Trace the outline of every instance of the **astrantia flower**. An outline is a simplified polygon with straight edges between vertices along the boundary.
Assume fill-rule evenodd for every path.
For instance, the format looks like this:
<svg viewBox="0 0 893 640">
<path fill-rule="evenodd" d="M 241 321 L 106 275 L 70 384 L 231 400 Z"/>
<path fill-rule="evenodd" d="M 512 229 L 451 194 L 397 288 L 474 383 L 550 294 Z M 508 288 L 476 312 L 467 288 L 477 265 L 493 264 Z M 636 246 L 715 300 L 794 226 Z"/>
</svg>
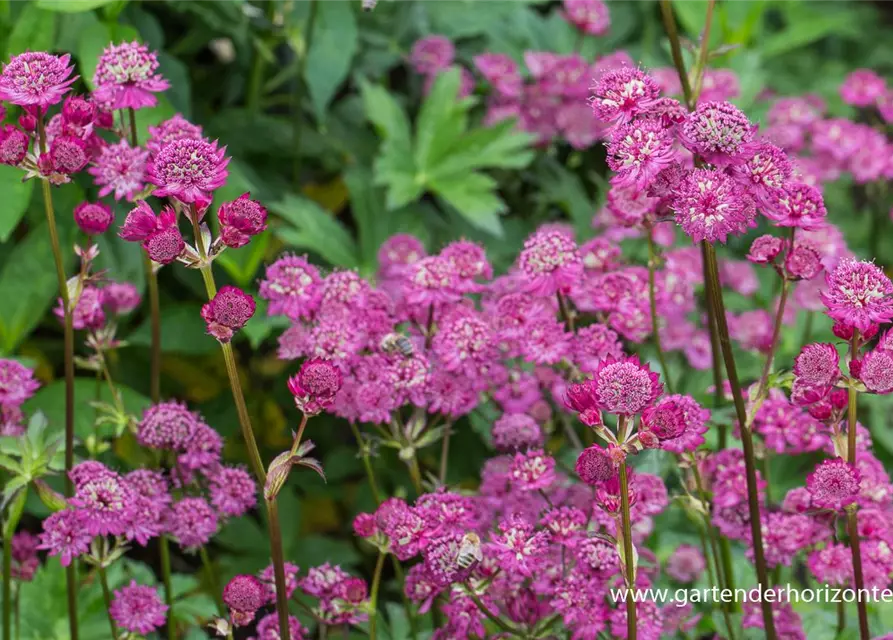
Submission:
<svg viewBox="0 0 893 640">
<path fill-rule="evenodd" d="M 284 315 L 293 320 L 311 317 L 318 307 L 321 281 L 319 271 L 303 257 L 291 255 L 284 255 L 266 268 L 265 277 L 261 282 L 259 291 L 261 298 L 268 300 L 268 315 Z"/>
<path fill-rule="evenodd" d="M 434 75 L 444 70 L 452 64 L 455 54 L 455 49 L 451 41 L 444 36 L 436 35 L 431 35 L 418 40 L 413 45 L 409 58 L 410 63 L 417 72 L 423 75 Z"/>
<path fill-rule="evenodd" d="M 681 182 L 672 200 L 672 206 L 676 214 L 676 221 L 693 241 L 725 242 L 728 235 L 736 235 L 744 233 L 748 227 L 755 226 L 754 220 L 756 213 L 752 200 L 740 185 L 727 175 L 719 171 L 706 169 L 695 169 Z"/>
<path fill-rule="evenodd" d="M 825 226 L 827 213 L 821 193 L 815 188 L 805 183 L 795 182 L 776 192 L 772 197 L 768 205 L 762 209 L 765 216 L 781 227 L 791 227 L 807 230 L 819 229 Z"/>
<path fill-rule="evenodd" d="M 474 57 L 474 65 L 477 69 L 501 96 L 509 98 L 518 98 L 522 92 L 522 79 L 515 61 L 505 54 L 485 53 Z"/>
<path fill-rule="evenodd" d="M 50 556 L 60 556 L 61 565 L 66 567 L 70 565 L 73 559 L 88 551 L 93 535 L 87 531 L 85 514 L 79 510 L 67 509 L 50 514 L 43 522 L 43 532 L 39 535 L 41 543 L 38 548 L 48 551 Z"/>
<path fill-rule="evenodd" d="M 187 120 L 180 114 L 175 114 L 173 117 L 163 122 L 157 126 L 152 126 L 148 127 L 149 136 L 146 145 L 150 152 L 154 154 L 159 152 L 165 145 L 177 139 L 184 138 L 199 140 L 203 137 L 203 131 L 201 126 L 192 123 Z"/>
<path fill-rule="evenodd" d="M 114 220 L 114 214 L 109 206 L 100 202 L 93 203 L 89 202 L 82 202 L 75 207 L 73 213 L 75 222 L 80 229 L 89 235 L 100 235 L 106 231 Z"/>
<path fill-rule="evenodd" d="M 880 394 L 887 394 L 893 392 L 893 352 L 883 349 L 876 349 L 869 352 L 862 358 L 859 378 L 869 391 Z"/>
<path fill-rule="evenodd" d="M 222 600 L 230 610 L 234 626 L 247 626 L 252 621 L 257 610 L 264 606 L 267 600 L 265 586 L 263 582 L 253 575 L 235 575 L 223 589 Z"/>
<path fill-rule="evenodd" d="M 727 164 L 743 150 L 744 145 L 752 140 L 755 129 L 743 112 L 729 102 L 701 102 L 682 126 L 681 138 L 689 149 L 703 156 L 711 164 Z"/>
<path fill-rule="evenodd" d="M 749 156 L 746 161 L 732 168 L 732 175 L 750 189 L 756 199 L 761 202 L 766 203 L 772 202 L 772 196 L 776 195 L 784 187 L 791 176 L 793 169 L 792 165 L 785 152 L 773 144 L 766 142 L 760 142 Z"/>
<path fill-rule="evenodd" d="M 848 74 L 840 88 L 840 94 L 845 103 L 859 107 L 873 107 L 887 91 L 886 80 L 873 71 L 868 69 L 858 69 Z"/>
<path fill-rule="evenodd" d="M 793 370 L 795 378 L 800 382 L 811 387 L 824 388 L 829 387 L 835 383 L 840 376 L 838 351 L 833 344 L 823 343 L 814 343 L 804 346 L 795 360 Z"/>
<path fill-rule="evenodd" d="M 493 270 L 487 259 L 486 250 L 479 244 L 465 240 L 450 242 L 440 253 L 440 256 L 452 263 L 460 282 L 460 288 L 472 292 L 480 288 L 474 282 L 479 279 L 491 279 L 493 275 Z"/>
<path fill-rule="evenodd" d="M 609 514 L 614 516 L 619 515 L 621 509 L 622 495 L 619 474 L 615 475 L 598 485 L 596 492 L 597 504 Z M 629 473 L 628 486 L 629 490 L 628 494 L 629 504 L 632 508 L 638 501 L 639 497 L 636 488 L 633 475 L 630 469 Z"/>
<path fill-rule="evenodd" d="M 241 329 L 255 313 L 256 304 L 252 296 L 234 286 L 228 285 L 221 288 L 210 302 L 203 305 L 201 312 L 202 318 L 206 321 L 208 334 L 213 336 L 223 343 L 229 342 L 235 332 Z"/>
<path fill-rule="evenodd" d="M 291 599 L 298 586 L 298 580 L 299 566 L 289 562 L 284 562 L 283 566 L 285 577 L 285 587 L 287 599 Z M 275 567 L 271 564 L 258 574 L 265 585 L 268 604 L 274 604 L 276 600 Z"/>
<path fill-rule="evenodd" d="M 604 449 L 597 445 L 591 445 L 582 451 L 578 457 L 575 466 L 575 470 L 577 474 L 583 482 L 589 485 L 594 486 L 613 477 L 617 472 L 617 465 Z"/>
<path fill-rule="evenodd" d="M 162 602 L 156 588 L 137 584 L 136 581 L 131 581 L 130 585 L 115 591 L 113 600 L 109 608 L 109 614 L 122 629 L 145 636 L 165 624 L 168 606 Z"/>
<path fill-rule="evenodd" d="M 493 331 L 490 325 L 483 316 L 472 311 L 457 310 L 442 321 L 432 343 L 432 349 L 448 371 L 462 370 L 468 376 L 482 375 L 488 367 L 493 365 L 497 354 Z"/>
<path fill-rule="evenodd" d="M 652 118 L 639 118 L 620 127 L 615 131 L 607 147 L 608 151 L 607 163 L 610 168 L 618 174 L 611 181 L 618 186 L 632 186 L 638 189 L 644 189 L 662 169 L 672 164 L 675 157 L 674 140 L 670 133 L 659 120 Z"/>
<path fill-rule="evenodd" d="M 647 447 L 649 442 L 652 446 L 657 446 L 660 441 L 673 439 L 679 437 L 685 430 L 685 415 L 682 407 L 671 399 L 664 399 L 655 406 L 647 408 L 643 411 L 639 431 L 640 438 Z"/>
<path fill-rule="evenodd" d="M 661 401 L 671 401 L 681 408 L 684 416 L 684 429 L 682 433 L 674 438 L 663 440 L 660 445 L 663 450 L 679 453 L 696 450 L 705 441 L 703 435 L 708 429 L 707 422 L 710 417 L 710 411 L 704 408 L 690 396 L 686 395 L 675 394 L 666 396 Z"/>
<path fill-rule="evenodd" d="M 381 275 L 388 277 L 396 277 L 405 271 L 407 266 L 412 264 L 427 255 L 424 245 L 417 237 L 409 234 L 396 234 L 386 239 L 379 248 L 377 256 Z"/>
<path fill-rule="evenodd" d="M 80 171 L 88 164 L 89 156 L 86 143 L 77 137 L 68 135 L 55 136 L 50 144 L 49 157 L 52 170 L 59 174 L 70 175 Z"/>
<path fill-rule="evenodd" d="M 555 460 L 542 450 L 535 449 L 523 453 L 519 452 L 515 454 L 510 470 L 510 475 L 512 486 L 523 491 L 530 491 L 548 488 L 555 480 Z"/>
<path fill-rule="evenodd" d="M 162 76 L 156 73 L 158 66 L 157 55 L 139 42 L 134 41 L 129 43 L 111 44 L 105 49 L 99 59 L 94 76 L 94 83 L 96 87 L 94 94 L 99 101 L 107 105 L 112 110 L 149 107 L 154 107 L 158 101 L 153 94 L 167 90 L 170 85 Z"/>
<path fill-rule="evenodd" d="M 445 587 L 456 582 L 465 582 L 475 567 L 474 563 L 463 567 L 456 562 L 462 547 L 463 538 L 461 534 L 456 533 L 440 537 L 434 541 L 423 552 L 425 566 L 428 570 L 429 575 L 438 587 Z"/>
<path fill-rule="evenodd" d="M 211 427 L 199 420 L 194 429 L 184 444 L 183 451 L 177 458 L 178 469 L 187 472 L 199 471 L 209 477 L 218 471 L 223 443 L 221 436 Z"/>
<path fill-rule="evenodd" d="M 246 192 L 234 201 L 223 203 L 218 210 L 218 218 L 220 222 L 220 238 L 227 247 L 238 248 L 247 244 L 252 236 L 257 235 L 267 228 L 267 210 L 258 202 L 249 198 L 250 194 Z"/>
<path fill-rule="evenodd" d="M 168 515 L 167 528 L 172 537 L 185 549 L 190 549 L 200 547 L 206 544 L 217 531 L 218 523 L 217 515 L 210 505 L 202 498 L 196 497 L 186 497 L 173 505 Z"/>
<path fill-rule="evenodd" d="M 30 139 L 24 132 L 10 125 L 4 125 L 0 131 L 0 163 L 13 166 L 16 166 L 22 162 L 27 155 L 30 144 Z"/>
<path fill-rule="evenodd" d="M 582 278 L 583 264 L 576 243 L 571 235 L 563 230 L 543 228 L 535 232 L 526 240 L 518 258 L 518 266 L 524 278 L 523 286 L 525 290 L 540 296 L 550 296 L 558 292 L 568 293 L 572 285 Z"/>
<path fill-rule="evenodd" d="M 597 118 L 606 122 L 626 123 L 636 116 L 647 111 L 660 96 L 660 88 L 654 79 L 639 69 L 631 67 L 621 67 L 603 74 L 592 88 L 594 94 L 591 103 L 593 111 Z"/>
<path fill-rule="evenodd" d="M 785 274 L 789 279 L 796 280 L 810 280 L 819 274 L 822 270 L 821 256 L 816 249 L 811 246 L 804 244 L 797 244 L 787 254 L 784 262 Z"/>
<path fill-rule="evenodd" d="M 88 285 L 83 287 L 76 301 L 72 315 L 72 325 L 75 330 L 96 330 L 102 328 L 106 320 L 102 305 L 102 298 L 101 289 Z M 64 301 L 59 297 L 58 304 L 53 313 L 59 318 L 60 322 L 64 322 Z"/>
<path fill-rule="evenodd" d="M 75 495 L 69 500 L 70 504 L 78 508 L 84 516 L 84 526 L 92 535 L 121 535 L 127 527 L 128 520 L 133 517 L 134 492 L 118 473 L 106 469 L 102 469 L 91 473 L 77 481 Z"/>
<path fill-rule="evenodd" d="M 27 51 L 12 58 L 0 74 L 0 98 L 19 106 L 37 106 L 44 109 L 61 101 L 77 78 L 70 76 L 74 69 L 70 62 L 70 55 L 55 56 L 45 52 L 35 52 Z"/>
<path fill-rule="evenodd" d="M 305 361 L 297 375 L 288 379 L 288 388 L 294 397 L 297 408 L 307 415 L 314 415 L 331 406 L 342 385 L 342 373 L 332 362 L 319 358 L 312 358 Z"/>
<path fill-rule="evenodd" d="M 820 293 L 821 299 L 828 309 L 828 315 L 833 319 L 864 332 L 874 324 L 888 323 L 893 319 L 893 284 L 880 268 L 873 263 L 844 257 L 832 272 L 826 274 L 826 290 Z"/>
<path fill-rule="evenodd" d="M 509 451 L 529 447 L 541 447 L 543 443 L 543 436 L 541 428 L 534 419 L 525 414 L 507 414 L 494 421 L 491 433 L 494 445 L 497 449 Z"/>
<path fill-rule="evenodd" d="M 146 175 L 149 152 L 141 147 L 131 147 L 125 138 L 115 143 L 103 146 L 98 156 L 94 160 L 94 165 L 86 169 L 94 178 L 94 182 L 100 187 L 99 198 L 112 193 L 115 200 L 125 199 L 129 201 L 133 200 L 134 196 L 145 188 Z"/>
<path fill-rule="evenodd" d="M 857 500 L 859 494 L 861 477 L 859 471 L 842 458 L 825 459 L 807 478 L 807 488 L 811 495 L 814 506 L 838 511 Z"/>
<path fill-rule="evenodd" d="M 144 411 L 142 418 L 137 424 L 136 437 L 140 445 L 156 449 L 163 449 L 178 450 L 183 449 L 200 422 L 198 416 L 186 408 L 186 406 L 176 401 L 168 401 L 151 406 Z"/>
<path fill-rule="evenodd" d="M 279 625 L 279 621 L 277 611 L 260 618 L 256 628 L 256 640 L 281 640 L 282 636 Z M 294 615 L 288 615 L 289 636 L 293 640 L 303 640 L 309 637 L 309 632 Z"/>
<path fill-rule="evenodd" d="M 129 313 L 139 306 L 141 299 L 139 292 L 134 284 L 127 282 L 110 282 L 101 289 L 102 304 L 106 311 L 114 315 L 125 315 Z"/>
<path fill-rule="evenodd" d="M 584 32 L 593 35 L 604 35 L 610 27 L 610 17 L 607 5 L 601 0 L 563 0 L 565 18 Z"/>
<path fill-rule="evenodd" d="M 222 467 L 209 478 L 209 486 L 211 502 L 221 516 L 239 517 L 254 507 L 256 503 L 257 486 L 254 477 L 241 467 Z"/>
<path fill-rule="evenodd" d="M 601 363 L 592 378 L 592 390 L 596 404 L 602 409 L 610 413 L 627 416 L 633 415 L 652 405 L 664 390 L 657 373 L 651 371 L 648 365 L 642 365 L 636 355 L 628 358 L 616 360 L 610 357 Z"/>
<path fill-rule="evenodd" d="M 493 542 L 489 545 L 487 551 L 492 550 L 499 560 L 500 566 L 505 570 L 511 573 L 517 573 L 523 576 L 531 576 L 539 558 L 548 547 L 550 536 L 548 532 L 541 531 L 536 532 L 533 525 L 517 515 L 513 515 L 499 523 L 499 533 L 492 533 Z"/>
<path fill-rule="evenodd" d="M 704 571 L 706 567 L 705 559 L 699 549 L 690 545 L 679 545 L 667 561 L 666 572 L 670 577 L 678 582 L 685 583 L 690 583 L 695 581 Z"/>
<path fill-rule="evenodd" d="M 7 359 L 0 359 L 0 406 L 17 406 L 22 404 L 31 397 L 40 385 L 33 377 L 33 371 L 15 360 Z"/>
<path fill-rule="evenodd" d="M 452 262 L 441 256 L 427 256 L 417 261 L 408 267 L 406 277 L 406 302 L 410 305 L 422 307 L 456 301 L 462 296 L 459 292 L 460 283 L 456 269 Z"/>
<path fill-rule="evenodd" d="M 746 257 L 751 262 L 758 264 L 768 264 L 774 261 L 776 257 L 780 254 L 784 246 L 784 241 L 780 238 L 767 234 L 755 238 Z"/>
<path fill-rule="evenodd" d="M 227 167 L 230 158 L 226 157 L 226 147 L 218 148 L 216 141 L 212 142 L 202 139 L 177 138 L 166 145 L 153 157 L 148 169 L 148 181 L 158 187 L 153 194 L 158 197 L 171 196 L 187 204 L 195 203 L 202 207 L 211 201 L 213 192 L 224 184 L 228 175 Z"/>
</svg>

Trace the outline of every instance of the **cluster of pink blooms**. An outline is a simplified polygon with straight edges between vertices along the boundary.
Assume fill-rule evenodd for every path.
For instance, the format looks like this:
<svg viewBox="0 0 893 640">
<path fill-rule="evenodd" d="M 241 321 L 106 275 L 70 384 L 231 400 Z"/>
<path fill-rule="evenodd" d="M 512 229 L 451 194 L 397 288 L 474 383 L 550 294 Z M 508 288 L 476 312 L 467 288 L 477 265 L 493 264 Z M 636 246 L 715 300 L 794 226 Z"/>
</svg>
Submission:
<svg viewBox="0 0 893 640">
<path fill-rule="evenodd" d="M 11 359 L 0 359 L 0 436 L 18 436 L 24 432 L 24 417 L 21 407 L 25 401 L 32 397 L 39 386 L 39 382 L 35 380 L 33 371 L 19 362 Z"/>
</svg>

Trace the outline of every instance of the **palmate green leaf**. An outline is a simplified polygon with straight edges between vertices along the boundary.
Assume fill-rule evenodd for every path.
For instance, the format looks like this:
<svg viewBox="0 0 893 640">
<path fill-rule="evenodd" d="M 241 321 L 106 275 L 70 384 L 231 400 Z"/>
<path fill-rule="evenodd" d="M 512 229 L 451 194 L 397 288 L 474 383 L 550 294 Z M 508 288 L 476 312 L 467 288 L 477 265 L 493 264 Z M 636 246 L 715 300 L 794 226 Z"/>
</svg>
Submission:
<svg viewBox="0 0 893 640">
<path fill-rule="evenodd" d="M 476 227 L 497 236 L 502 236 L 502 226 L 498 215 L 505 209 L 505 204 L 495 193 L 497 183 L 493 178 L 480 173 L 466 172 L 434 179 L 431 184 L 431 190 L 452 206 L 470 223 Z"/>
<path fill-rule="evenodd" d="M 311 44 L 307 56 L 305 78 L 318 120 L 325 121 L 328 104 L 334 96 L 339 86 L 346 79 L 350 69 L 352 59 L 357 49 L 357 27 L 353 3 L 345 2 L 319 2 L 317 6 L 317 13 Z"/>
<path fill-rule="evenodd" d="M 274 231 L 279 238 L 295 248 L 312 251 L 318 254 L 334 266 L 353 268 L 359 264 L 358 251 L 355 241 L 347 229 L 330 213 L 311 200 L 289 194 L 284 199 L 270 205 L 269 209 L 289 224 L 277 226 Z"/>
<path fill-rule="evenodd" d="M 451 152 L 459 143 L 460 137 L 467 128 L 467 112 L 471 103 L 467 100 L 457 101 L 461 75 L 456 67 L 443 73 L 439 74 L 429 94 L 424 101 L 417 120 L 414 147 L 415 165 L 424 182 L 427 177 Z"/>
<path fill-rule="evenodd" d="M 19 168 L 6 165 L 0 165 L 0 200 L 3 204 L 0 214 L 0 242 L 6 242 L 27 210 L 32 194 L 35 181 L 31 180 L 22 182 L 23 173 Z"/>
<path fill-rule="evenodd" d="M 490 127 L 475 129 L 461 137 L 448 156 L 429 171 L 432 176 L 447 175 L 462 171 L 489 168 L 523 168 L 531 162 L 535 154 L 531 146 L 536 137 L 529 134 L 516 131 L 514 120 L 507 120 Z"/>
</svg>

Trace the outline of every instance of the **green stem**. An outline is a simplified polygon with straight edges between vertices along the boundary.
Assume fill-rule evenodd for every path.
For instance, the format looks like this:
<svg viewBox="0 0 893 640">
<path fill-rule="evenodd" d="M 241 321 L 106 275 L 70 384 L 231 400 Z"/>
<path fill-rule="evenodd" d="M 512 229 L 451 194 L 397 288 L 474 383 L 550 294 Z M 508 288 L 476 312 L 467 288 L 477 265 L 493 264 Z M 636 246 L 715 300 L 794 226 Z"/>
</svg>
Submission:
<svg viewBox="0 0 893 640">
<path fill-rule="evenodd" d="M 441 485 L 446 484 L 446 479 L 448 467 L 449 451 L 450 438 L 452 431 L 452 424 L 448 422 L 445 426 L 442 441 L 441 453 L 439 471 L 439 480 Z"/>
<path fill-rule="evenodd" d="M 625 577 L 628 591 L 626 599 L 627 621 L 627 640 L 636 640 L 637 636 L 636 605 L 632 592 L 635 588 L 635 566 L 631 533 L 631 525 L 629 495 L 629 487 L 626 462 L 624 459 L 620 464 L 619 470 L 621 501 L 621 515 L 624 557 Z"/>
<path fill-rule="evenodd" d="M 47 180 L 42 180 L 41 184 L 48 232 L 51 244 L 57 276 L 57 282 L 63 307 L 64 361 L 65 385 L 65 494 L 69 497 L 73 495 L 74 489 L 70 474 L 74 460 L 74 381 L 75 377 L 74 364 L 74 337 L 73 320 L 64 265 L 57 228 L 50 185 Z M 66 569 L 66 584 L 68 608 L 69 632 L 71 640 L 78 640 L 76 567 L 74 561 Z M 41 154 L 46 152 L 46 135 L 43 116 L 41 113 L 38 117 L 38 136 Z"/>
<path fill-rule="evenodd" d="M 512 634 L 516 636 L 523 636 L 523 630 L 504 620 L 494 613 L 488 608 L 474 591 L 472 587 L 466 583 L 465 585 L 465 592 L 474 603 L 484 616 L 504 632 Z"/>
<path fill-rule="evenodd" d="M 219 617 L 226 617 L 226 608 L 222 599 L 222 592 L 218 584 L 216 573 L 210 559 L 209 555 L 205 546 L 200 546 L 200 556 L 206 575 L 211 593 L 216 605 Z"/>
<path fill-rule="evenodd" d="M 653 225 L 647 224 L 647 236 L 649 256 L 648 263 L 649 289 L 649 300 L 653 338 L 658 358 L 662 371 L 665 385 L 668 393 L 673 395 L 673 387 L 665 355 L 663 350 L 659 333 L 659 325 L 657 313 L 656 294 L 656 266 L 657 256 L 653 236 Z"/>
<path fill-rule="evenodd" d="M 3 540 L 3 565 L 2 569 L 3 581 L 3 636 L 4 640 L 11 640 L 12 636 L 11 632 L 12 626 L 12 591 L 11 566 L 12 560 L 11 556 L 12 536 L 13 528 L 5 527 L 9 531 L 9 535 L 4 535 Z"/>
<path fill-rule="evenodd" d="M 381 579 L 382 571 L 386 554 L 383 550 L 379 552 L 374 571 L 370 594 L 370 605 L 369 634 L 370 640 L 375 640 L 376 636 L 376 630 L 378 614 L 378 596 Z"/>
<path fill-rule="evenodd" d="M 409 462 L 409 470 L 412 483 L 417 495 L 421 495 L 423 491 L 421 481 L 421 474 L 417 456 L 415 452 L 413 452 L 413 456 Z"/>
<path fill-rule="evenodd" d="M 247 106 L 250 112 L 254 113 L 258 113 L 261 96 L 263 90 L 264 76 L 267 64 L 266 60 L 258 47 L 255 47 L 253 54 L 252 66 L 250 71 L 247 95 L 248 95 Z M 267 4 L 266 16 L 271 22 L 274 17 L 276 3 L 271 0 Z"/>
<path fill-rule="evenodd" d="M 176 629 L 173 614 L 173 596 L 171 580 L 171 566 L 169 544 L 169 540 L 166 534 L 161 534 L 159 541 L 160 562 L 163 582 L 165 590 L 165 602 L 168 607 L 166 625 L 168 638 L 172 639 L 176 639 Z"/>
<path fill-rule="evenodd" d="M 161 333 L 159 292 L 157 276 L 151 260 L 148 255 L 144 255 L 144 267 L 146 275 L 149 295 L 151 331 L 150 364 L 150 397 L 154 405 L 160 401 L 161 353 Z"/>
<path fill-rule="evenodd" d="M 769 351 L 767 355 L 758 385 L 757 398 L 761 399 L 766 390 L 769 375 L 771 371 L 774 358 L 779 342 L 785 308 L 790 287 L 788 279 L 783 276 L 781 278 L 781 289 L 779 301 L 774 324 L 774 328 Z"/>
<path fill-rule="evenodd" d="M 711 347 L 712 370 L 714 385 L 713 410 L 720 408 L 724 402 L 722 359 L 717 326 L 715 316 L 715 312 L 708 299 L 706 306 L 707 322 Z M 719 424 L 718 444 L 717 449 L 721 450 L 727 447 L 727 425 Z M 707 258 L 705 246 L 702 245 L 702 263 L 706 292 L 707 268 Z"/>
<path fill-rule="evenodd" d="M 276 589 L 276 606 L 280 629 L 281 640 L 290 640 L 288 604 L 287 591 L 284 564 L 284 558 L 277 504 L 275 500 L 265 500 L 269 523 L 269 534 L 271 546 L 271 551 Z"/>
<path fill-rule="evenodd" d="M 567 327 L 569 332 L 574 333 L 575 331 L 575 325 L 573 317 L 570 312 L 565 296 L 558 290 L 556 294 L 559 306 L 560 313 Z"/>
<path fill-rule="evenodd" d="M 759 583 L 764 592 L 771 588 L 767 571 L 763 546 L 761 520 L 752 433 L 747 421 L 747 415 L 732 349 L 718 273 L 715 251 L 712 245 L 704 241 L 702 246 L 706 260 L 706 286 L 708 302 L 713 309 L 721 349 L 738 419 L 745 461 L 746 480 L 751 531 L 754 550 L 754 558 Z M 777 640 L 771 603 L 764 599 L 761 603 L 765 632 L 769 640 Z"/>
<path fill-rule="evenodd" d="M 351 420 L 349 424 L 355 438 L 359 452 L 363 462 L 368 482 L 374 498 L 376 505 L 380 505 L 382 501 L 381 495 L 375 477 L 369 454 L 368 448 L 361 435 L 358 426 Z"/>
<path fill-rule="evenodd" d="M 863 592 L 864 586 L 864 579 L 861 552 L 861 544 L 858 529 L 858 520 L 856 506 L 848 507 L 847 518 L 850 543 L 854 572 L 854 577 L 857 596 Z M 856 444 L 857 428 L 857 406 L 858 396 L 855 388 L 851 386 L 848 389 L 848 435 L 847 457 L 848 463 L 856 469 L 857 463 L 857 448 Z M 869 640 L 870 636 L 866 603 L 860 596 L 856 600 L 861 640 Z M 859 331 L 855 329 L 850 344 L 850 361 L 857 358 L 859 343 Z"/>
<path fill-rule="evenodd" d="M 705 18 L 705 25 L 702 32 L 700 49 L 695 68 L 695 84 L 692 97 L 695 105 L 701 93 L 703 83 L 704 73 L 706 69 L 709 50 L 709 43 L 715 0 L 708 0 Z"/>
<path fill-rule="evenodd" d="M 110 627 L 111 635 L 112 640 L 117 640 L 118 636 L 116 623 L 111 615 L 111 610 L 112 599 L 111 592 L 108 585 L 107 575 L 104 567 L 100 565 L 97 569 L 103 594 L 107 615 Z"/>
<path fill-rule="evenodd" d="M 685 101 L 690 110 L 694 108 L 693 94 L 689 79 L 685 67 L 680 40 L 670 0 L 660 0 L 660 7 L 663 20 L 670 44 L 672 59 L 677 70 L 682 88 Z"/>
</svg>

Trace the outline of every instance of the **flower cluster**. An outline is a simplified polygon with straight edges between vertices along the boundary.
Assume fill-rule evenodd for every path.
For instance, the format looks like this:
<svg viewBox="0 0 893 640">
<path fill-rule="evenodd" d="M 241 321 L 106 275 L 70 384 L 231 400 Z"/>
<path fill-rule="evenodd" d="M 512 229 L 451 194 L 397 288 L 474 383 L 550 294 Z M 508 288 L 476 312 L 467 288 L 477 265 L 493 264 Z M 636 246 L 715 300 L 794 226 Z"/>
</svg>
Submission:
<svg viewBox="0 0 893 640">
<path fill-rule="evenodd" d="M 33 371 L 17 361 L 9 359 L 0 359 L 0 435 L 7 436 L 14 436 L 21 435 L 24 430 L 24 418 L 21 408 L 25 401 L 32 397 L 39 386 L 39 382 L 35 380 Z"/>
</svg>

